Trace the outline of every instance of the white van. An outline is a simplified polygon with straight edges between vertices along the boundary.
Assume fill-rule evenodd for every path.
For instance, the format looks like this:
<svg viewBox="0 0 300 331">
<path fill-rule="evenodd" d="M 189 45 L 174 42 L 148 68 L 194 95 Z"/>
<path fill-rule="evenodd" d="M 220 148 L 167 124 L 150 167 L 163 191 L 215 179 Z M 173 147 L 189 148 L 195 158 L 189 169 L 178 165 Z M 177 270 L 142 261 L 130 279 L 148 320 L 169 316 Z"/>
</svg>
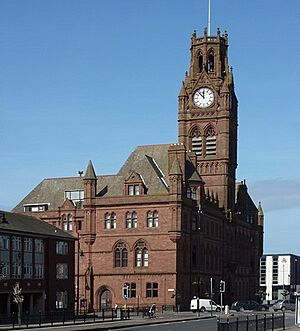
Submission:
<svg viewBox="0 0 300 331">
<path fill-rule="evenodd" d="M 215 302 L 209 299 L 202 299 L 196 298 L 194 297 L 191 301 L 190 306 L 190 310 L 194 312 L 197 312 L 197 308 L 198 308 L 200 312 L 209 311 L 213 311 L 220 312 L 221 310 L 221 306 L 216 304 Z M 199 305 L 198 303 L 197 301 L 199 301 Z"/>
</svg>

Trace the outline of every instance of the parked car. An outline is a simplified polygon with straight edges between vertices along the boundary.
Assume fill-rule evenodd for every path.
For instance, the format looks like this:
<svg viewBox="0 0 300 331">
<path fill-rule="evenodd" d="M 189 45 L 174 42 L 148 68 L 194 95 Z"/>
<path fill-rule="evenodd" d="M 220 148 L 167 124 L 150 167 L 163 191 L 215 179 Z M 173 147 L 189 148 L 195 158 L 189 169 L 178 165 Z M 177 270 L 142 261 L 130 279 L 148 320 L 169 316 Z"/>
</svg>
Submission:
<svg viewBox="0 0 300 331">
<path fill-rule="evenodd" d="M 195 298 L 195 297 L 191 300 L 190 307 L 191 311 L 196 312 L 199 308 L 199 311 L 203 312 L 206 311 L 213 311 L 220 312 L 221 310 L 221 306 L 217 304 L 212 300 L 208 299 L 203 299 Z"/>
<path fill-rule="evenodd" d="M 236 301 L 232 304 L 231 309 L 236 311 L 253 310 L 259 310 L 264 311 L 269 309 L 269 307 L 267 305 L 261 304 L 253 300 L 239 300 L 237 301 Z"/>
<path fill-rule="evenodd" d="M 272 307 L 274 311 L 283 310 L 281 311 L 290 310 L 294 311 L 295 309 L 295 302 L 294 300 L 286 299 L 284 300 L 277 300 Z"/>
</svg>

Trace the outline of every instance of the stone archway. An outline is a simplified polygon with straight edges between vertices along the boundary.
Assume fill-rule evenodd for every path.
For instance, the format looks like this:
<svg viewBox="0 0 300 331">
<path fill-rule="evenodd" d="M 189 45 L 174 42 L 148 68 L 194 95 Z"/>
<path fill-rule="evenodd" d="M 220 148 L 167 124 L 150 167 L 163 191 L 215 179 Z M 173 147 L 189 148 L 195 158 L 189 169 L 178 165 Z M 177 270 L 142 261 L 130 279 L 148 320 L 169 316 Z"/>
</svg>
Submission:
<svg viewBox="0 0 300 331">
<path fill-rule="evenodd" d="M 110 290 L 106 288 L 101 291 L 99 299 L 99 308 L 102 309 L 102 308 L 107 309 L 111 309 L 112 307 L 112 294 Z"/>
</svg>

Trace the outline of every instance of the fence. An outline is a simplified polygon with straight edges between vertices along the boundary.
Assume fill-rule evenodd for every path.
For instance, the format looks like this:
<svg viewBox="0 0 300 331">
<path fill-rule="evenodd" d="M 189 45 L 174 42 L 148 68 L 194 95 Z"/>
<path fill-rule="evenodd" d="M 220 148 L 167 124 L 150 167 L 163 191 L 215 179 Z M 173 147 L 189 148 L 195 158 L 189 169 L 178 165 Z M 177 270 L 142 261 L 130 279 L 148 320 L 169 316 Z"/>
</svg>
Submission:
<svg viewBox="0 0 300 331">
<path fill-rule="evenodd" d="M 1 330 L 7 330 L 12 328 L 16 328 L 20 326 L 18 323 L 20 321 L 22 328 L 49 326 L 58 326 L 74 324 L 93 323 L 97 323 L 107 321 L 121 320 L 126 319 L 130 319 L 130 310 L 128 309 L 116 308 L 118 309 L 102 309 L 98 311 L 94 310 L 91 312 L 87 312 L 85 311 L 81 314 L 76 315 L 75 311 L 69 311 L 65 310 L 59 311 L 53 311 L 47 312 L 43 314 L 40 312 L 37 314 L 32 314 L 26 313 L 21 315 L 21 318 L 19 321 L 17 312 L 10 315 L 0 315 L 0 320 Z"/>
<path fill-rule="evenodd" d="M 285 330 L 285 314 L 284 312 L 280 314 L 261 314 L 242 316 L 234 318 L 232 317 L 223 318 L 219 318 L 217 322 L 218 327 L 218 331 L 255 331 L 278 330 Z"/>
</svg>

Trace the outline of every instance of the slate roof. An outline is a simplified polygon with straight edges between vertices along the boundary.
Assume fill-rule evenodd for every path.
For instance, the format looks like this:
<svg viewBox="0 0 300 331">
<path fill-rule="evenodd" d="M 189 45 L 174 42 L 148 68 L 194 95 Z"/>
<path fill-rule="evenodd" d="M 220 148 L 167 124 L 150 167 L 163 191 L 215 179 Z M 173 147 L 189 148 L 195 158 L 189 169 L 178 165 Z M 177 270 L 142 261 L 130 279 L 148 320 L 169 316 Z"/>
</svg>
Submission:
<svg viewBox="0 0 300 331">
<path fill-rule="evenodd" d="M 45 203 L 49 203 L 48 210 L 57 210 L 59 206 L 63 205 L 64 199 L 64 192 L 67 190 L 84 190 L 83 177 L 67 177 L 65 178 L 51 178 L 45 179 L 32 190 L 13 210 L 15 212 L 24 212 L 24 207 L 23 209 L 24 204 Z"/>
<path fill-rule="evenodd" d="M 154 145 L 138 146 L 130 155 L 117 174 L 113 175 L 97 176 L 97 195 L 106 197 L 121 196 L 124 194 L 124 182 L 133 171 L 137 172 L 142 178 L 146 186 L 148 195 L 159 195 L 168 194 L 168 188 L 169 184 L 168 175 L 168 151 L 170 144 L 158 144 Z M 84 177 L 49 178 L 45 179 L 30 192 L 13 210 L 16 212 L 24 212 L 24 204 L 44 203 L 48 203 L 48 211 L 56 210 L 63 204 L 65 199 L 64 192 L 70 190 L 84 190 L 84 178 L 94 178 L 94 169 L 90 160 Z M 201 177 L 188 158 L 187 160 L 187 178 L 194 181 L 202 181 Z"/>
<path fill-rule="evenodd" d="M 144 180 L 145 184 L 147 188 L 147 194 L 151 195 L 158 194 L 168 194 L 168 152 L 169 144 L 160 144 L 158 145 L 153 145 L 139 146 L 133 151 L 119 171 L 118 175 L 122 175 L 126 179 L 133 169 L 142 176 Z"/>
<path fill-rule="evenodd" d="M 7 221 L 3 222 L 2 217 L 0 219 L 0 232 L 4 230 L 6 231 L 13 232 L 32 234 L 40 235 L 48 237 L 58 237 L 66 239 L 71 239 L 76 240 L 76 238 L 70 234 L 59 229 L 54 226 L 47 223 L 36 217 L 26 215 L 22 214 L 8 212 L 4 211 L 0 211 L 1 216 L 4 214 Z"/>
</svg>

